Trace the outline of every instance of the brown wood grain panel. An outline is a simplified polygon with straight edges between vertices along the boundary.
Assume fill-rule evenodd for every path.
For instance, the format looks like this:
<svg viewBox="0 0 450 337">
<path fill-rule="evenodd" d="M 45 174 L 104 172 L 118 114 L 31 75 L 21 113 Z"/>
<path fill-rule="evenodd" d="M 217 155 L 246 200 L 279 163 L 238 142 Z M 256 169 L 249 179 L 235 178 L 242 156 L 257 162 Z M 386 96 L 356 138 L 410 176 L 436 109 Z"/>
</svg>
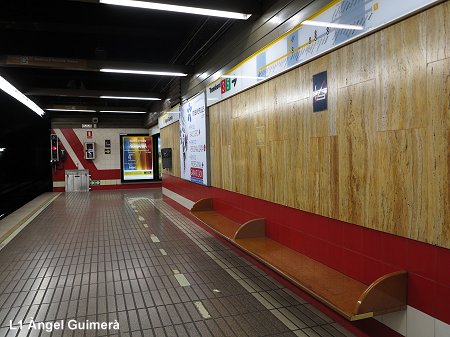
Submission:
<svg viewBox="0 0 450 337">
<path fill-rule="evenodd" d="M 356 84 L 370 80 L 375 79 L 375 35 L 369 35 L 369 36 L 353 43 L 338 50 L 337 53 L 339 67 L 338 76 L 338 88 Z"/>
<path fill-rule="evenodd" d="M 209 131 L 210 145 L 211 147 L 215 147 L 220 146 L 221 142 L 221 128 L 222 130 L 220 123 L 221 106 L 220 105 L 216 105 L 214 106 L 213 106 L 208 109 L 209 119 Z"/>
<path fill-rule="evenodd" d="M 267 111 L 267 134 L 269 142 L 274 141 L 278 141 L 283 140 L 285 136 L 284 127 L 283 129 L 284 124 L 283 120 L 284 118 L 285 108 L 284 106 L 273 110 Z"/>
<path fill-rule="evenodd" d="M 231 100 L 228 100 L 224 101 L 219 104 L 220 116 L 219 124 L 220 128 L 220 133 L 221 141 L 220 145 L 224 146 L 227 145 L 231 145 L 231 137 L 232 127 L 231 123 L 232 117 L 232 109 Z"/>
<path fill-rule="evenodd" d="M 374 142 L 376 127 L 376 111 L 374 90 L 376 82 L 371 81 L 339 89 L 338 108 L 339 159 L 339 170 L 340 174 L 339 185 L 340 219 L 352 223 L 367 224 L 371 205 L 370 201 L 373 197 L 373 186 L 368 182 L 373 182 Z"/>
<path fill-rule="evenodd" d="M 325 137 L 311 138 L 310 162 L 309 171 L 305 173 L 309 178 L 307 203 L 308 202 L 310 211 L 322 215 L 334 218 L 339 217 L 338 187 L 339 183 L 339 166 L 337 158 L 338 154 L 338 141 L 336 136 L 331 137 Z"/>
<path fill-rule="evenodd" d="M 449 1 L 443 3 L 248 90 L 215 105 L 211 110 L 214 125 L 211 130 L 219 134 L 211 137 L 211 156 L 221 161 L 212 164 L 214 186 L 367 227 L 450 248 L 449 144 L 450 114 L 450 65 L 447 21 Z M 312 74 L 328 70 L 329 110 L 318 113 L 312 113 Z M 179 146 L 176 142 L 174 157 L 179 162 Z M 178 130 L 170 134 L 178 138 Z M 427 64 L 427 60 L 439 60 Z"/>
<path fill-rule="evenodd" d="M 431 206 L 428 216 L 429 219 L 428 236 L 433 243 L 443 247 L 450 248 L 450 153 L 450 58 L 428 64 L 427 82 L 429 91 L 428 98 L 428 110 L 431 115 L 432 121 L 431 133 L 429 133 L 430 163 L 429 180 L 429 201 Z"/>
<path fill-rule="evenodd" d="M 265 102 L 265 108 L 270 116 L 274 111 L 275 111 L 281 107 L 283 107 L 287 100 L 287 89 L 286 78 L 287 74 L 283 74 L 285 75 L 278 76 L 272 79 L 266 83 L 266 89 L 264 98 Z"/>
<path fill-rule="evenodd" d="M 428 64 L 427 79 L 427 102 L 428 112 L 431 116 L 432 121 L 431 123 L 433 129 L 450 129 L 450 58 Z"/>
<path fill-rule="evenodd" d="M 216 147 L 210 147 L 210 158 L 211 180 L 211 185 L 214 186 L 220 186 L 222 182 L 222 161 L 221 150 L 220 146 Z"/>
<path fill-rule="evenodd" d="M 221 110 L 219 104 L 214 106 L 210 107 L 208 113 L 209 113 L 210 147 L 210 156 L 211 184 L 214 186 L 219 185 L 222 179 L 222 173 L 221 146 L 221 135 L 220 118 L 220 114 Z"/>
<path fill-rule="evenodd" d="M 422 241 L 428 242 L 427 216 L 428 206 L 427 190 L 428 150 L 426 146 L 427 136 L 427 129 L 411 129 L 377 133 L 376 146 L 375 150 L 376 156 L 373 163 L 375 172 L 375 193 L 377 200 L 375 207 L 370 209 L 373 213 L 371 217 L 373 228 L 394 234 Z"/>
<path fill-rule="evenodd" d="M 285 205 L 285 194 L 286 190 L 285 188 L 286 184 L 285 155 L 286 141 L 273 141 L 267 144 L 266 169 L 264 191 L 264 199 L 280 204 Z"/>
<path fill-rule="evenodd" d="M 233 174 L 232 176 L 233 170 L 233 163 L 231 153 L 232 153 L 231 149 L 231 145 L 226 145 L 221 147 L 222 170 L 221 179 L 221 184 L 217 186 L 215 185 L 213 186 L 217 187 L 222 188 L 226 190 L 233 191 Z"/>
<path fill-rule="evenodd" d="M 287 176 L 286 197 L 287 206 L 307 210 L 308 190 L 309 169 L 310 161 L 306 159 L 310 157 L 311 117 L 309 109 L 310 103 L 310 99 L 303 99 L 289 104 L 287 112 L 287 124 L 286 131 L 289 136 L 286 145 L 286 172 Z"/>
<path fill-rule="evenodd" d="M 293 90 L 295 90 L 298 100 L 302 100 L 306 98 L 310 98 L 311 96 L 311 91 L 310 89 L 312 85 L 311 79 L 312 77 L 309 63 L 308 63 L 304 65 L 303 66 L 293 70 L 297 72 L 298 74 L 298 81 L 296 85 L 294 86 Z"/>
<path fill-rule="evenodd" d="M 427 236 L 431 242 L 442 247 L 450 248 L 450 188 L 449 184 L 450 178 L 450 129 L 439 129 L 430 134 L 430 151 L 431 153 L 429 181 L 429 202 L 430 206 L 428 217 L 429 226 L 427 226 L 428 231 Z"/>
<path fill-rule="evenodd" d="M 180 123 L 176 122 L 160 130 L 161 142 L 161 148 L 172 148 L 172 169 L 164 169 L 163 173 L 175 176 L 180 178 L 180 156 L 179 133 L 179 124 Z"/>
<path fill-rule="evenodd" d="M 450 57 L 450 1 L 447 1 L 442 4 L 431 9 L 426 12 L 426 17 L 427 53 L 427 61 L 432 62 Z"/>
<path fill-rule="evenodd" d="M 427 127 L 428 115 L 423 113 L 426 109 L 426 67 L 427 63 L 426 56 L 425 14 L 419 14 L 375 34 L 378 106 L 380 106 L 378 120 L 378 131 L 384 131 Z"/>
</svg>

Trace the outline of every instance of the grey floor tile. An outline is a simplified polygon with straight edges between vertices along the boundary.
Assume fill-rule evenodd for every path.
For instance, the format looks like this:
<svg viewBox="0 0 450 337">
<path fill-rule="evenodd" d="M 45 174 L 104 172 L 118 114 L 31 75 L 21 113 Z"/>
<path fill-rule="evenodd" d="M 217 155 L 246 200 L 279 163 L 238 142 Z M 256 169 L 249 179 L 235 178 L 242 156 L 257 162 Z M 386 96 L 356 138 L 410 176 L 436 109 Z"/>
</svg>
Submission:
<svg viewBox="0 0 450 337">
<path fill-rule="evenodd" d="M 16 335 L 5 326 L 9 319 L 19 319 L 32 315 L 38 321 L 77 318 L 109 322 L 118 319 L 121 331 L 65 331 L 54 333 L 54 337 L 127 336 L 213 337 L 304 336 L 352 336 L 346 330 L 244 259 L 226 245 L 210 235 L 162 201 L 159 190 L 141 190 L 62 194 L 36 218 L 13 240 L 0 253 L 0 336 Z M 181 287 L 174 276 L 175 269 L 189 280 L 190 286 Z M 201 302 L 211 317 L 204 319 L 194 302 Z M 148 227 L 143 226 L 138 216 L 143 216 Z M 160 242 L 151 239 L 150 234 L 156 235 Z M 49 335 L 33 332 L 30 336 Z"/>
</svg>

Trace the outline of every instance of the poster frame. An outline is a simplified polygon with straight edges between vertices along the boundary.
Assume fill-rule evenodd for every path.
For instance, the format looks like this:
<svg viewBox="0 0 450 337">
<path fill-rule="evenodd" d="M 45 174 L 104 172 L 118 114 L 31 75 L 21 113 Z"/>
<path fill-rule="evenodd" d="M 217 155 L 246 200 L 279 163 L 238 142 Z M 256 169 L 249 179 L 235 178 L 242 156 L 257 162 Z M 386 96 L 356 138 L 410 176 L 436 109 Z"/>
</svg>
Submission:
<svg viewBox="0 0 450 337">
<path fill-rule="evenodd" d="M 153 137 L 146 133 L 140 134 L 136 134 L 132 133 L 134 134 L 120 134 L 119 145 L 120 143 L 120 162 L 121 182 L 124 183 L 140 183 L 151 182 L 155 181 L 154 154 Z M 149 137 L 152 141 L 152 150 L 151 148 L 152 153 L 151 157 L 152 163 L 152 167 L 153 177 L 148 179 L 141 179 L 125 180 L 124 177 L 124 168 L 123 147 L 123 138 L 126 137 Z"/>
</svg>

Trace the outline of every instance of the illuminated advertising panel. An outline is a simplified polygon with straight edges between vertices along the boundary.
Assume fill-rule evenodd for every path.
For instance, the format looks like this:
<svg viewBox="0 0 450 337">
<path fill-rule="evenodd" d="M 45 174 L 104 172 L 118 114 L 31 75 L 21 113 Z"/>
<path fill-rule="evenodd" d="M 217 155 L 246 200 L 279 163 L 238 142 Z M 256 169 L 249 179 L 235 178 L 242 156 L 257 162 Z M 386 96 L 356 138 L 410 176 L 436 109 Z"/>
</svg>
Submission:
<svg viewBox="0 0 450 337">
<path fill-rule="evenodd" d="M 122 181 L 142 181 L 155 179 L 154 177 L 152 147 L 152 137 L 147 135 L 121 135 L 121 161 Z"/>
<path fill-rule="evenodd" d="M 180 128 L 180 150 L 181 172 L 181 178 L 200 184 L 205 185 L 209 185 L 208 174 L 209 176 L 208 163 L 208 149 L 207 118 L 206 97 L 204 91 L 189 100 L 182 105 L 179 118 Z"/>
</svg>

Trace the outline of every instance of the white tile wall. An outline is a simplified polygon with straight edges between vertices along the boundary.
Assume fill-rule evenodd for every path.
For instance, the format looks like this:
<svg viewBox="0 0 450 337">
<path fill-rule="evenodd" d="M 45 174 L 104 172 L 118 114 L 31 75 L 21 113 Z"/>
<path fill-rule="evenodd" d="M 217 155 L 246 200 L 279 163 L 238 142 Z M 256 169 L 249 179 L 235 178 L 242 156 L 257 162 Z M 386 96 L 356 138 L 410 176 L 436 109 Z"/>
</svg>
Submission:
<svg viewBox="0 0 450 337">
<path fill-rule="evenodd" d="M 91 141 L 95 142 L 96 154 L 96 158 L 94 162 L 97 169 L 102 170 L 120 169 L 120 134 L 149 134 L 149 129 L 74 129 L 74 131 L 82 143 Z M 105 154 L 105 140 L 107 139 L 111 140 L 111 154 Z M 92 139 L 87 139 L 87 135 L 86 131 L 92 131 Z"/>
<path fill-rule="evenodd" d="M 435 320 L 435 337 L 450 337 L 450 325 L 438 320 Z"/>
<path fill-rule="evenodd" d="M 406 337 L 435 337 L 435 321 L 436 319 L 431 316 L 424 313 L 412 307 L 408 306 L 407 311 L 407 332 Z"/>
<path fill-rule="evenodd" d="M 177 202 L 177 203 L 190 210 L 194 204 L 194 202 L 170 190 L 163 187 L 162 190 L 163 195 L 167 196 L 168 197 Z"/>
<path fill-rule="evenodd" d="M 402 335 L 408 337 L 450 337 L 450 325 L 443 322 L 425 313 L 410 306 L 407 306 L 407 310 L 400 312 L 377 316 L 376 319 Z"/>
<path fill-rule="evenodd" d="M 406 336 L 407 330 L 407 310 L 404 311 L 396 312 L 376 317 L 377 320 L 404 336 Z"/>
</svg>

